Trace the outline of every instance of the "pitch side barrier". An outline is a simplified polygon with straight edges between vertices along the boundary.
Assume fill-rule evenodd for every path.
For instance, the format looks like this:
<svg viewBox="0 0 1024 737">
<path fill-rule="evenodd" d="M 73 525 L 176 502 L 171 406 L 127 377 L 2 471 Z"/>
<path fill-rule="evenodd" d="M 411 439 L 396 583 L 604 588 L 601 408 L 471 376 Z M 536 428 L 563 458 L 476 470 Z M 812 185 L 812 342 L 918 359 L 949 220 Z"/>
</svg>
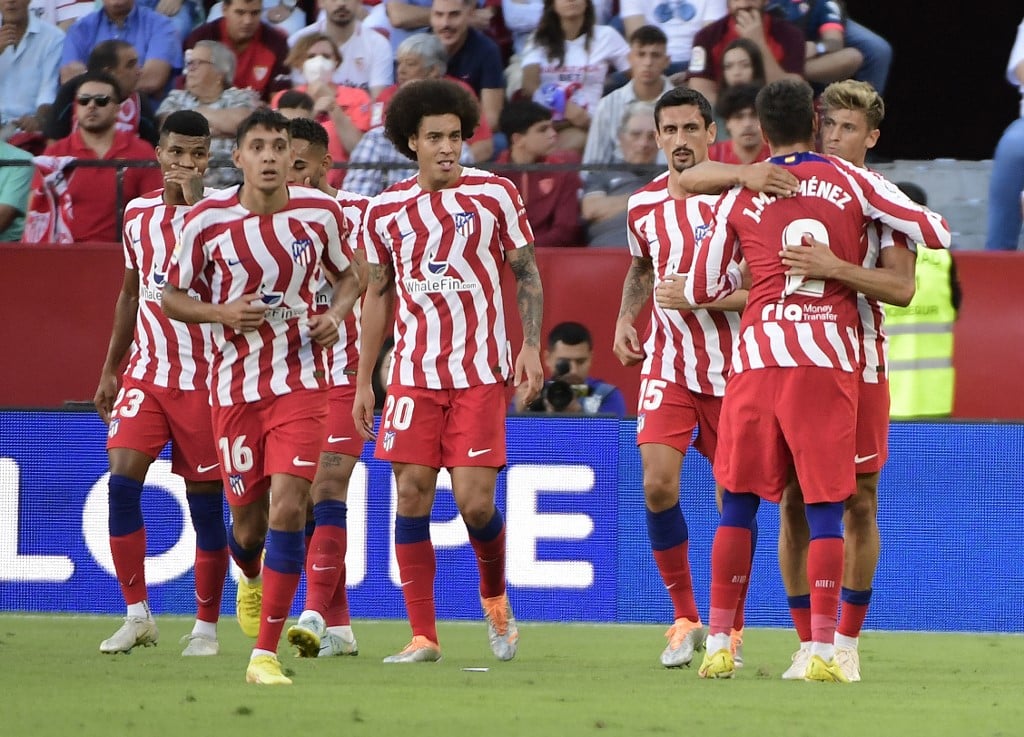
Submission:
<svg viewBox="0 0 1024 737">
<path fill-rule="evenodd" d="M 890 437 L 891 458 L 881 478 L 880 512 L 883 546 L 867 627 L 875 629 L 1021 632 L 1024 627 L 1024 575 L 1018 562 L 1024 543 L 1024 510 L 1017 499 L 1024 484 L 1024 424 L 894 423 Z M 508 419 L 509 463 L 499 477 L 497 498 L 507 520 L 508 579 L 517 617 L 527 621 L 668 623 L 673 616 L 647 544 L 635 423 L 611 418 L 519 416 Z M 11 611 L 122 614 L 122 605 L 108 547 L 105 429 L 95 413 L 50 411 L 0 411 L 0 609 Z M 347 572 L 352 614 L 358 618 L 402 618 L 404 610 L 392 542 L 395 493 L 389 466 L 373 459 L 368 445 L 349 485 Z M 192 567 L 195 544 L 181 480 L 172 475 L 166 452 L 153 466 L 143 498 L 149 553 L 147 568 L 151 605 L 157 614 L 193 614 Z M 438 550 L 437 611 L 445 619 L 479 619 L 476 561 L 442 474 L 430 535 Z M 708 612 L 709 552 L 717 517 L 708 462 L 692 451 L 683 466 L 682 501 L 688 522 L 695 591 L 702 614 Z M 748 604 L 747 623 L 758 626 L 790 626 L 776 563 L 777 508 L 765 503 L 759 514 L 760 534 Z M 235 606 L 229 580 L 224 613 Z"/>
</svg>

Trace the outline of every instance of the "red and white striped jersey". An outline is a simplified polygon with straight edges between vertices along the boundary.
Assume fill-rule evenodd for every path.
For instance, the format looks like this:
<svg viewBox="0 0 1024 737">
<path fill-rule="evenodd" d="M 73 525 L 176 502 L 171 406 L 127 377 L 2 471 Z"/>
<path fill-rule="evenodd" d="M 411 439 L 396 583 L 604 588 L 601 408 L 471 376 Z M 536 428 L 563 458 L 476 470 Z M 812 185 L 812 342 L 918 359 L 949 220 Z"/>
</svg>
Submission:
<svg viewBox="0 0 1024 737">
<path fill-rule="evenodd" d="M 643 375 L 685 385 L 693 392 L 717 396 L 723 395 L 739 325 L 739 313 L 698 309 L 690 311 L 665 310 L 655 302 L 644 346 Z M 669 274 L 688 274 L 693 260 L 696 245 L 706 234 L 712 220 L 712 208 L 718 197 L 695 195 L 676 200 L 668 191 L 666 172 L 633 194 L 628 201 L 627 232 L 630 251 L 634 257 L 653 259 L 655 288 Z"/>
<path fill-rule="evenodd" d="M 190 205 L 165 205 L 162 189 L 131 200 L 125 208 L 122 241 L 126 269 L 138 272 L 139 286 L 139 302 L 133 341 L 125 375 L 163 387 L 185 390 L 207 390 L 210 342 L 210 329 L 208 325 L 191 325 L 167 318 L 160 306 L 169 265 L 177 239 Z"/>
<path fill-rule="evenodd" d="M 504 382 L 510 374 L 511 352 L 506 333 L 500 280 L 507 251 L 533 244 L 533 236 L 522 199 L 512 182 L 488 172 L 466 167 L 456 185 L 434 192 L 423 191 L 414 176 L 385 189 L 370 207 L 364 232 L 368 262 L 375 264 L 394 264 L 398 298 L 391 383 L 429 388 L 458 388 Z"/>
<path fill-rule="evenodd" d="M 771 162 L 790 168 L 800 180 L 800 193 L 794 197 L 781 199 L 736 188 L 722 195 L 717 205 L 711 235 L 701 243 L 686 288 L 687 299 L 695 304 L 718 300 L 736 288 L 727 271 L 738 251 L 743 254 L 754 280 L 742 318 L 740 337 L 733 364 L 734 372 L 769 366 L 819 366 L 851 372 L 860 370 L 860 323 L 855 292 L 836 281 L 787 276 L 779 255 L 785 244 L 798 244 L 805 233 L 829 245 L 839 258 L 858 265 L 864 263 L 867 249 L 866 220 L 878 220 L 916 240 L 935 247 L 948 247 L 951 231 L 941 216 L 917 205 L 886 180 L 834 157 L 807 152 L 774 157 Z"/>
<path fill-rule="evenodd" d="M 888 381 L 888 339 L 884 331 L 885 314 L 883 305 L 877 300 L 858 293 L 858 312 L 861 323 L 862 359 L 863 368 L 861 380 L 873 384 Z M 888 226 L 878 222 L 870 222 L 867 227 L 867 253 L 861 265 L 865 268 L 875 268 L 879 266 L 882 250 L 892 247 L 909 249 L 909 242 L 902 233 L 896 233 Z"/>
<path fill-rule="evenodd" d="M 341 207 L 334 198 L 311 188 L 289 185 L 289 202 L 282 210 L 266 215 L 251 213 L 239 203 L 237 186 L 217 192 L 197 204 L 186 218 L 179 245 L 168 272 L 168 282 L 181 289 L 195 289 L 202 300 L 217 304 L 227 304 L 247 294 L 259 294 L 267 308 L 264 322 L 256 331 L 240 332 L 218 323 L 212 325 L 211 403 L 221 406 L 250 402 L 303 389 L 322 389 L 327 385 L 324 351 L 310 340 L 308 322 L 315 310 L 315 295 L 324 277 L 320 267 L 339 274 L 350 266 L 341 246 L 348 233 Z"/>
</svg>

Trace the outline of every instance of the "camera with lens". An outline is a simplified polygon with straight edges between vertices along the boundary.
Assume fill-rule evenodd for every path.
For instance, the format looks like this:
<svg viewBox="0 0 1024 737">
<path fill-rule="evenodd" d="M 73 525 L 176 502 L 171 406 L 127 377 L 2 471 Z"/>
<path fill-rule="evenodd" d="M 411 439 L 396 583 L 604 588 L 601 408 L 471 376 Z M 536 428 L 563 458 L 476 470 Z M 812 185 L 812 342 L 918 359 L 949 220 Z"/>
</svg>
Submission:
<svg viewBox="0 0 1024 737">
<path fill-rule="evenodd" d="M 570 362 L 566 359 L 559 359 L 555 365 L 555 374 L 550 380 L 546 381 L 540 397 L 529 406 L 529 411 L 544 412 L 549 410 L 555 412 L 564 412 L 572 403 L 574 399 L 588 396 L 591 388 L 578 376 L 570 375 Z"/>
</svg>

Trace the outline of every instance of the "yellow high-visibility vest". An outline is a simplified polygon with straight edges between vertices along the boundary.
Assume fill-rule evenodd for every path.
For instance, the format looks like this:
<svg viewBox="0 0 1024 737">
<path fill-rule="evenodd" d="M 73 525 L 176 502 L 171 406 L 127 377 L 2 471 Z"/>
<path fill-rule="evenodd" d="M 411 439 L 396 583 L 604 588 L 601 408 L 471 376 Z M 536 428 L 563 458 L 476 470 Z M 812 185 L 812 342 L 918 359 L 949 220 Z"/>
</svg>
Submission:
<svg viewBox="0 0 1024 737">
<path fill-rule="evenodd" d="M 886 316 L 885 331 L 889 338 L 889 377 L 891 400 L 890 416 L 896 418 L 949 416 L 952 412 L 954 387 L 953 350 L 953 330 L 957 312 L 953 305 L 950 276 L 952 257 L 947 249 L 930 249 L 919 245 L 916 263 L 916 293 L 908 307 L 884 306 Z"/>
</svg>

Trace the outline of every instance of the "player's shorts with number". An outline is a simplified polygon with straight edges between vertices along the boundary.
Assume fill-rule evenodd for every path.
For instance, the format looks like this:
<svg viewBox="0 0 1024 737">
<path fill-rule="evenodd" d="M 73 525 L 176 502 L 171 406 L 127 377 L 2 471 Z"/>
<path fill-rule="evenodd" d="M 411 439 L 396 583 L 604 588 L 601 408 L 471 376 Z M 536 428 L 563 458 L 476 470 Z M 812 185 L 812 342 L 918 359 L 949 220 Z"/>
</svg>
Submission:
<svg viewBox="0 0 1024 737">
<path fill-rule="evenodd" d="M 713 460 L 718 440 L 718 427 L 722 401 L 721 397 L 696 393 L 680 384 L 653 377 L 642 377 L 637 413 L 637 446 L 652 443 L 667 445 L 684 454 L 693 439 L 693 446 L 709 460 Z M 696 427 L 699 432 L 694 440 L 693 433 Z"/>
<path fill-rule="evenodd" d="M 302 390 L 253 402 L 213 407 L 213 425 L 225 486 L 225 495 L 231 505 L 241 506 L 255 501 L 269 490 L 271 475 L 281 473 L 288 474 L 312 481 L 317 468 L 326 428 L 327 390 Z"/>
<path fill-rule="evenodd" d="M 486 384 L 460 389 L 431 389 L 393 385 L 389 387 L 377 436 L 375 458 L 392 462 L 416 464 L 434 468 L 475 467 L 504 467 L 506 460 L 505 414 L 507 398 L 504 384 Z"/>
<path fill-rule="evenodd" d="M 786 368 L 770 367 L 740 372 L 731 376 L 723 402 L 719 427 L 719 440 L 714 465 L 715 479 L 729 491 L 754 493 L 769 501 L 778 502 L 789 477 L 790 466 L 795 467 L 806 503 L 842 502 L 855 492 L 856 417 L 859 377 L 853 373 L 827 368 L 799 366 Z"/>
<path fill-rule="evenodd" d="M 137 451 L 153 458 L 157 457 L 167 442 L 171 442 L 172 471 L 188 481 L 215 481 L 220 478 L 221 468 L 213 433 L 208 391 L 202 390 L 185 390 L 163 387 L 126 376 L 115 401 L 108 430 L 107 449 L 123 448 Z"/>
<path fill-rule="evenodd" d="M 352 413 L 356 391 L 354 385 L 341 385 L 328 388 L 328 412 L 326 424 L 326 432 L 322 452 L 341 454 L 359 458 L 363 450 L 364 441 L 357 430 Z"/>
<path fill-rule="evenodd" d="M 865 474 L 878 472 L 883 468 L 887 460 L 888 450 L 888 438 L 890 423 L 890 396 L 888 382 L 883 381 L 878 383 L 861 382 L 859 388 L 857 420 L 855 466 L 857 474 Z"/>
</svg>

